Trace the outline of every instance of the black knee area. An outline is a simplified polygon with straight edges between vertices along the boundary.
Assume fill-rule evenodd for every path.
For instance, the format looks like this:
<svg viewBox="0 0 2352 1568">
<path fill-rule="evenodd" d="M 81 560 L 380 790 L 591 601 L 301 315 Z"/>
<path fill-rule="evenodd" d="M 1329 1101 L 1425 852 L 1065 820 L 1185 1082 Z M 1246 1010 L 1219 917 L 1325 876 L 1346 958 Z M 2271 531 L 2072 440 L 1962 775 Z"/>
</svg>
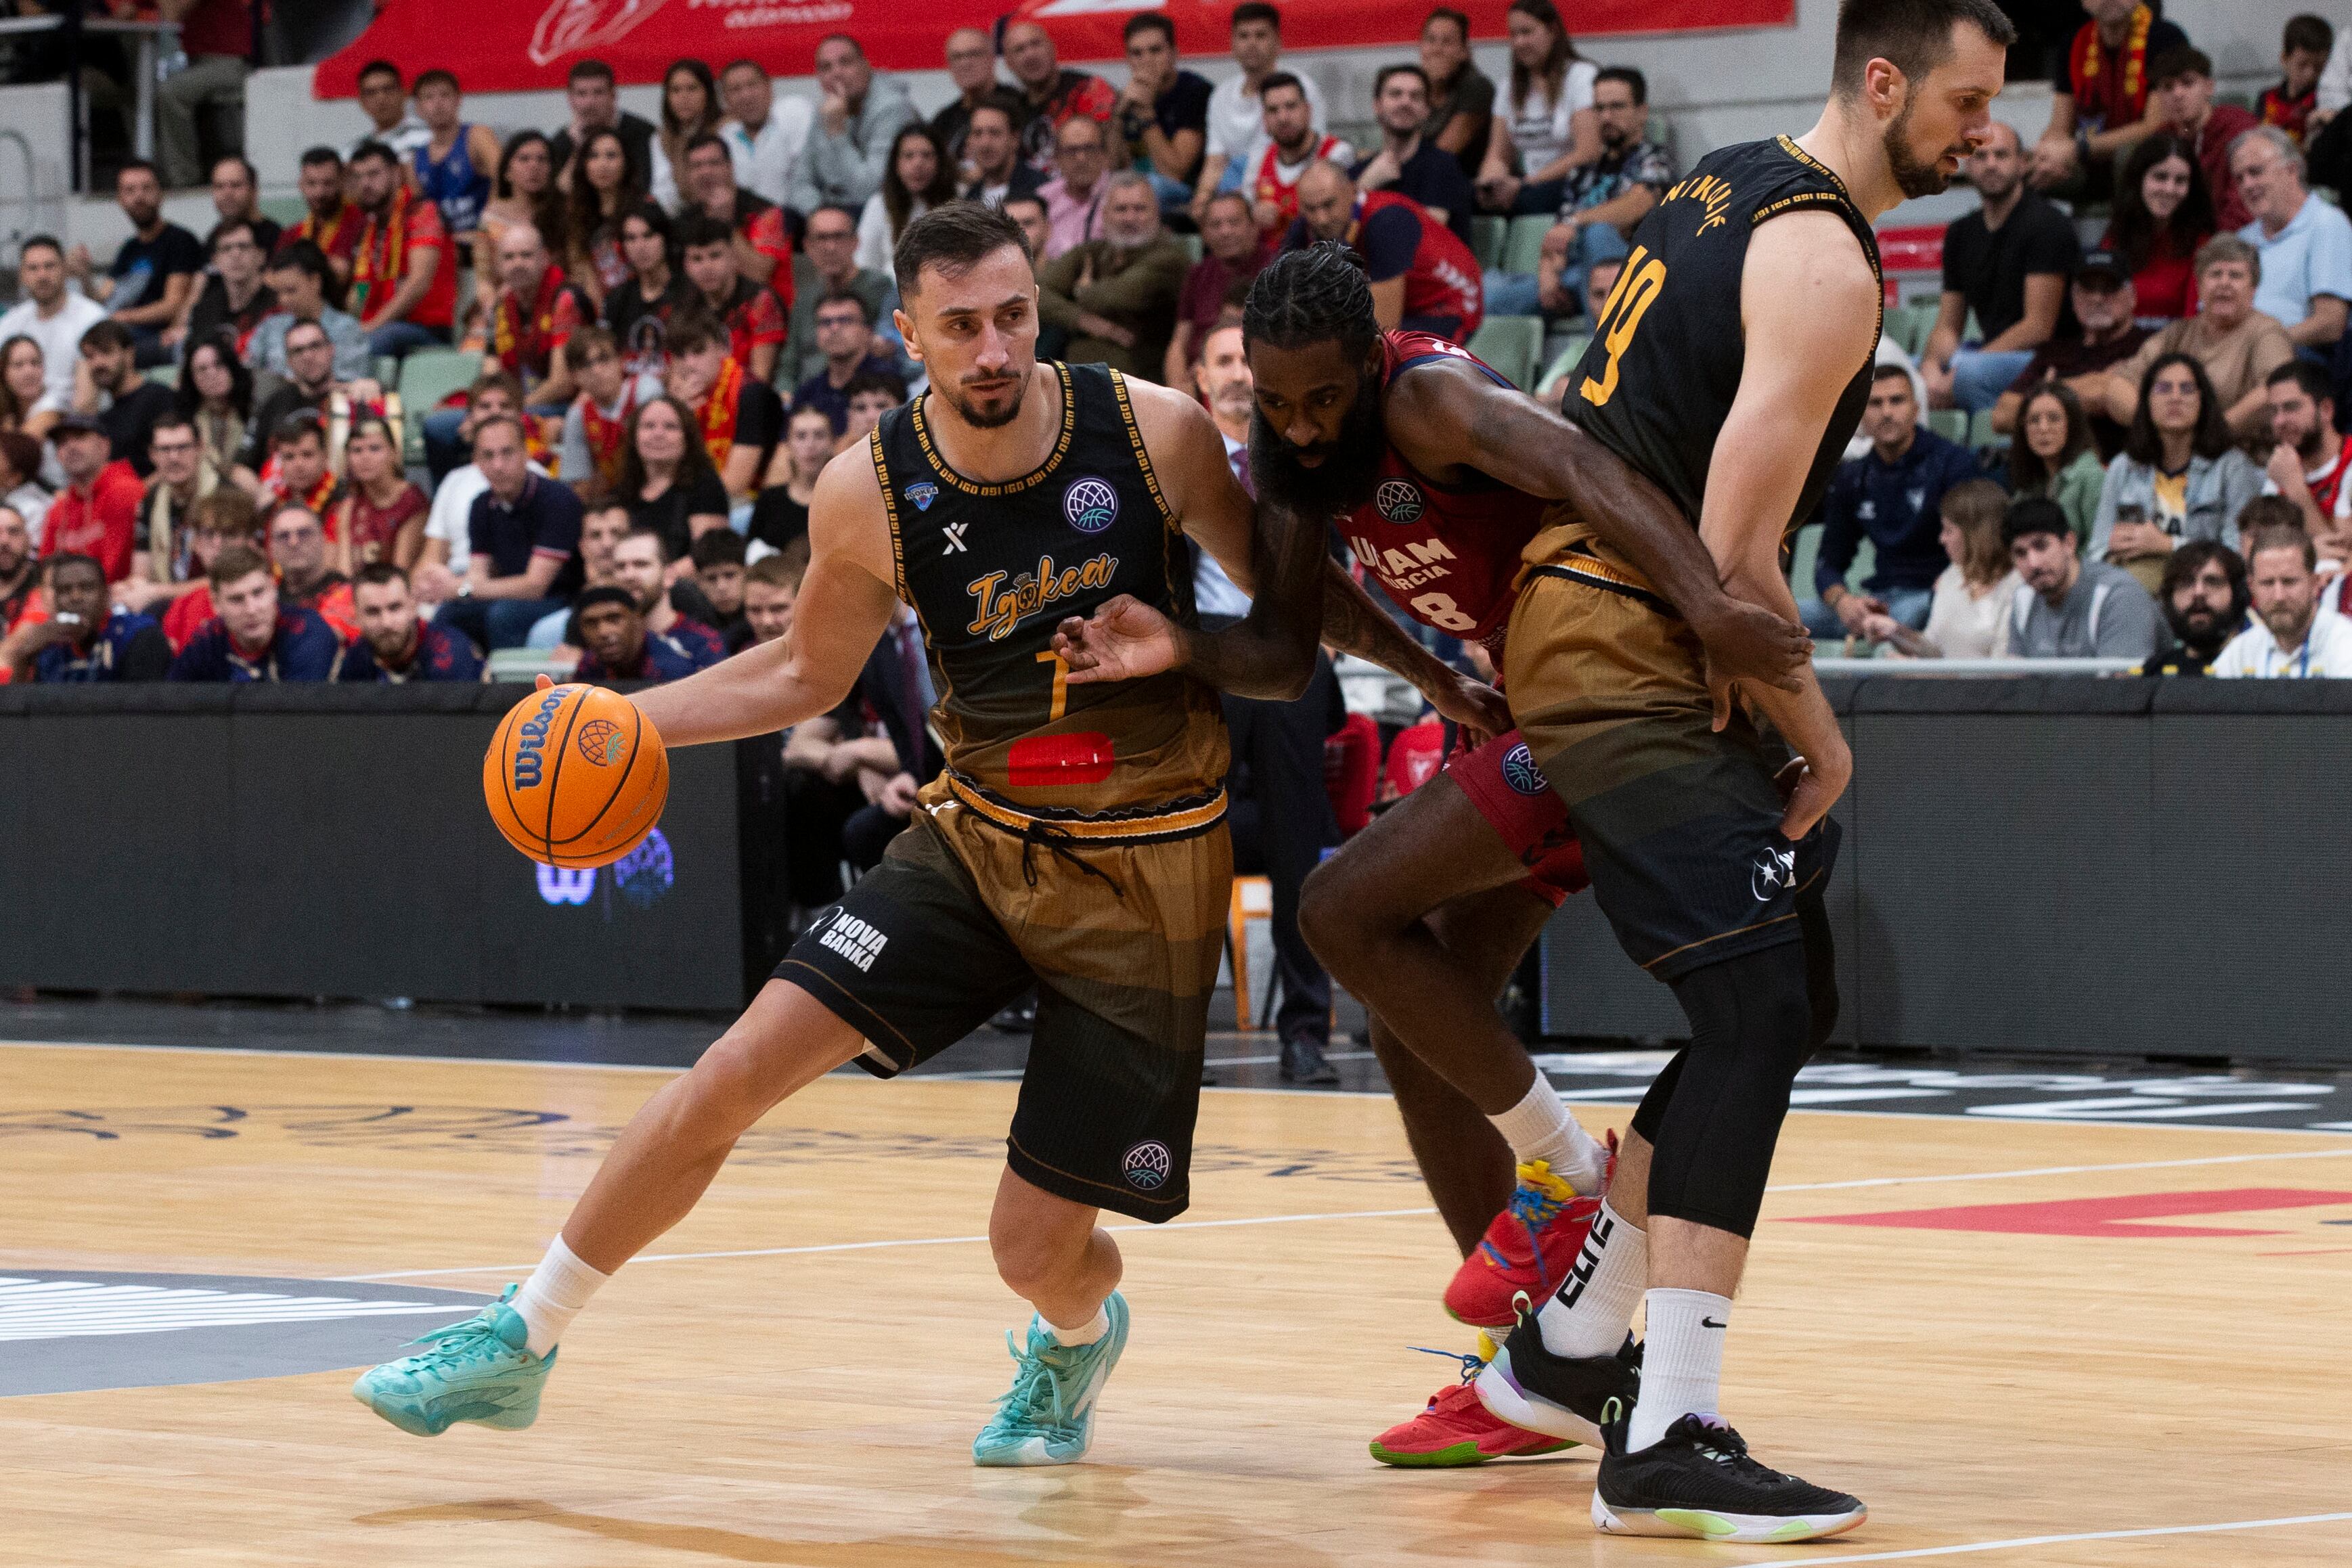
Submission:
<svg viewBox="0 0 2352 1568">
<path fill-rule="evenodd" d="M 1688 1050 L 1685 1049 L 1675 1055 L 1658 1074 L 1636 1109 L 1630 1124 L 1632 1132 L 1654 1145 L 1657 1143 L 1666 1107 L 1671 1103 Z"/>
<path fill-rule="evenodd" d="M 1800 900 L 1798 910 L 1805 956 L 1807 994 L 1811 1011 L 1811 1051 L 1817 1051 L 1827 1041 L 1840 1017 L 1841 999 L 1837 983 L 1834 942 L 1831 925 L 1819 893 Z"/>
<path fill-rule="evenodd" d="M 1675 1078 L 1662 1097 L 1654 1084 L 1649 1100 L 1661 1100 L 1646 1136 L 1654 1146 L 1649 1192 L 1649 1211 L 1748 1237 L 1752 1234 L 1794 1078 L 1813 1050 L 1815 1035 L 1807 943 L 1790 942 L 1700 968 L 1675 982 L 1674 988 L 1691 1025 L 1692 1041 L 1670 1067 Z"/>
</svg>

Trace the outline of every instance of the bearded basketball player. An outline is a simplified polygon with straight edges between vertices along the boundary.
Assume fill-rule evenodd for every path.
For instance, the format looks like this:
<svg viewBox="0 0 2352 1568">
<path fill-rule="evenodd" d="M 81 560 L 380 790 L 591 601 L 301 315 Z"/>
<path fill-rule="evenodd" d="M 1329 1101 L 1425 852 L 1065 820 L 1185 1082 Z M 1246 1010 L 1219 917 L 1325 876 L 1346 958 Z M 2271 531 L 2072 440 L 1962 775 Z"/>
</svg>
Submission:
<svg viewBox="0 0 2352 1568">
<path fill-rule="evenodd" d="M 1129 1333 L 1119 1255 L 1098 1210 L 1163 1222 L 1184 1210 L 1208 1005 L 1219 966 L 1230 879 L 1222 710 L 1211 687 L 1177 672 L 1114 685 L 1075 684 L 1051 644 L 1057 619 L 1121 599 L 1193 623 L 1184 532 L 1255 596 L 1218 684 L 1248 695 L 1293 698 L 1307 683 L 1318 636 L 1397 669 L 1456 721 L 1492 731 L 1507 721 L 1498 696 L 1430 657 L 1328 560 L 1319 529 L 1263 530 L 1208 415 L 1192 400 L 1098 367 L 1039 363 L 1034 261 L 1018 224 L 979 204 L 952 203 L 911 222 L 895 255 L 906 344 L 928 367 L 932 388 L 824 468 L 811 505 L 812 549 L 792 635 L 635 697 L 670 746 L 772 733 L 829 710 L 848 693 L 902 601 L 919 615 L 947 767 L 879 867 L 815 921 L 734 1027 L 632 1119 L 530 1279 L 419 1354 L 370 1371 L 353 1394 L 403 1430 L 429 1437 L 461 1420 L 509 1430 L 530 1426 L 566 1328 L 611 1274 L 691 1210 L 740 1134 L 787 1095 L 848 1061 L 890 1077 L 952 1045 L 1034 986 L 1041 1004 L 989 1231 L 999 1275 L 1034 1307 L 1012 1389 L 973 1444 L 976 1464 L 1069 1464 L 1087 1452 L 1097 1401 Z"/>
<path fill-rule="evenodd" d="M 1555 504 L 1571 502 L 1645 571 L 1700 641 L 1719 682 L 1753 677 L 1793 688 L 1811 646 L 1801 624 L 1725 594 L 1708 552 L 1662 491 L 1455 343 L 1423 332 L 1380 330 L 1365 270 L 1346 247 L 1323 244 L 1276 257 L 1256 278 L 1244 310 L 1253 471 L 1262 513 L 1336 524 L 1351 552 L 1393 602 L 1423 624 L 1485 646 L 1498 665 L 1525 550 Z M 1315 873 L 1301 920 L 1319 956 L 1370 1012 L 1371 1037 L 1433 1201 L 1465 1257 L 1444 1298 L 1458 1320 L 1485 1328 L 1508 1327 L 1520 1294 L 1539 1301 L 1567 1277 L 1600 1202 L 1607 1153 L 1578 1125 L 1490 1004 L 1557 904 L 1586 885 L 1581 857 L 1564 809 L 1514 731 L 1454 756 L 1439 777 L 1398 802 Z M 1370 1449 L 1384 1463 L 1436 1468 L 1557 1450 L 1566 1442 L 1496 1418 L 1459 1380 L 1413 1420 L 1382 1434 Z M 1073 657 L 1073 681 L 1101 678 L 1082 653 Z"/>
</svg>

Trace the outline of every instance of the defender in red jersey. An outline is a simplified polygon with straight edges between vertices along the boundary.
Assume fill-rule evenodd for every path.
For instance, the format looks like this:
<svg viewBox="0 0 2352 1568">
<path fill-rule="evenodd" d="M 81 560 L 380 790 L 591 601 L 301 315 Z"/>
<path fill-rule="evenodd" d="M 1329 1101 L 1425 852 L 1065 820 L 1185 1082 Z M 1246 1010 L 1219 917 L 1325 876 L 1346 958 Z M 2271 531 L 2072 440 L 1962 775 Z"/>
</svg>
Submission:
<svg viewBox="0 0 2352 1568">
<path fill-rule="evenodd" d="M 1607 528 L 1705 642 L 1725 707 L 1735 681 L 1789 685 L 1811 647 L 1801 625 L 1726 597 L 1705 549 L 1664 497 L 1615 457 L 1463 350 L 1429 333 L 1379 331 L 1372 287 L 1347 249 L 1325 244 L 1278 256 L 1254 285 L 1244 320 L 1257 399 L 1251 457 L 1262 513 L 1314 528 L 1331 522 L 1389 595 L 1417 621 L 1500 652 L 1524 548 L 1565 507 Z M 1434 1201 L 1465 1258 L 1446 1301 L 1465 1321 L 1505 1324 L 1519 1294 L 1538 1305 L 1571 1267 L 1606 1177 L 1608 1152 L 1575 1125 L 1492 1004 L 1559 900 L 1585 885 L 1581 860 L 1560 802 L 1513 732 L 1455 757 L 1444 773 L 1377 820 L 1310 878 L 1300 921 L 1317 952 L 1372 1014 L 1371 1037 Z M 1467 1464 L 1527 1449 L 1463 1433 L 1458 1399 L 1423 1413 L 1443 1430 L 1384 1432 L 1373 1451 L 1389 1463 Z M 1077 682 L 1098 658 L 1133 674 L 1145 668 L 1125 649 L 1150 630 L 1107 610 L 1063 643 Z M 1200 632 L 1166 636 L 1171 651 Z"/>
</svg>

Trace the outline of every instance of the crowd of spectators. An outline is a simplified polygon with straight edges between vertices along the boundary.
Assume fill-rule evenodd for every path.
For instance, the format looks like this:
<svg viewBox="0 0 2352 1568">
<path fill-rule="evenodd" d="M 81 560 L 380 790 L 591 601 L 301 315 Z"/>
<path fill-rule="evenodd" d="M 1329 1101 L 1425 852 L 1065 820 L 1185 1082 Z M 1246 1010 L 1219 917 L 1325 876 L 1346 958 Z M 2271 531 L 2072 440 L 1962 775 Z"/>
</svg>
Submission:
<svg viewBox="0 0 2352 1568">
<path fill-rule="evenodd" d="M 1843 464 L 1825 497 L 1804 611 L 1816 633 L 1903 657 L 2099 657 L 2168 674 L 2337 675 L 2347 672 L 2333 617 L 2347 607 L 2347 453 L 2337 411 L 2352 412 L 2352 225 L 2312 172 L 2339 190 L 2352 157 L 2320 155 L 2352 84 L 2341 37 L 2319 16 L 2292 17 L 2282 37 L 2281 79 L 2247 106 L 2220 97 L 2212 61 L 2176 24 L 2129 0 L 2086 0 L 2089 17 L 2072 38 L 2048 126 L 2031 145 L 2000 122 L 1965 164 L 1978 206 L 1943 230 L 1941 294 L 1918 361 L 1885 343 L 1863 426 L 1867 445 Z M 1923 426 L 1909 377 L 1915 368 L 1931 407 L 1983 416 L 1997 443 L 1973 451 Z M 1873 560 L 1864 581 L 1847 582 L 1865 542 Z"/>
<path fill-rule="evenodd" d="M 1243 452 L 1250 392 L 1234 320 L 1250 280 L 1281 249 L 1332 240 L 1363 260 L 1381 322 L 1466 341 L 1491 315 L 1541 319 L 1551 336 L 1553 402 L 1621 271 L 1633 230 L 1678 179 L 1639 69 L 1586 59 L 1552 0 L 1511 0 L 1506 80 L 1480 73 L 1463 12 L 1432 10 L 1412 58 L 1381 68 L 1350 143 L 1313 78 L 1285 68 L 1277 7 L 1248 0 L 1230 11 L 1230 71 L 1213 86 L 1160 11 L 1125 23 L 1126 84 L 1064 66 L 1036 23 L 951 32 L 942 56 L 956 95 L 930 117 L 845 34 L 817 48 L 814 93 L 782 92 L 757 61 L 673 63 L 651 120 L 620 110 L 614 71 L 591 58 L 571 68 L 562 123 L 501 135 L 467 115 L 456 77 L 373 63 L 359 77 L 363 133 L 300 154 L 301 217 L 272 223 L 241 156 L 195 170 L 190 142 L 165 138 L 165 167 L 129 162 L 114 188 L 131 235 L 106 260 L 40 235 L 24 242 L 19 304 L 0 318 L 0 680 L 479 681 L 505 650 L 526 650 L 591 681 L 671 681 L 790 629 L 818 471 L 925 387 L 894 326 L 893 247 L 916 215 L 954 199 L 1001 205 L 1036 248 L 1042 350 L 1196 391 Z M 1967 161 L 1978 205 L 1944 235 L 1941 299 L 1917 361 L 1884 343 L 1857 451 L 1831 484 L 1801 607 L 1817 636 L 1905 656 L 2125 658 L 2163 673 L 2352 674 L 2352 490 L 2345 483 L 2352 225 L 2313 181 L 2352 165 L 2352 137 L 2335 124 L 2352 83 L 2336 35 L 2310 16 L 2288 24 L 2280 83 L 2249 110 L 2217 95 L 2212 62 L 2174 26 L 2124 0 L 2092 0 L 2047 131 L 2031 144 L 2002 125 Z M 842 864 L 870 864 L 939 764 L 920 629 L 909 616 L 886 637 L 850 701 L 788 737 L 796 826 L 795 903 L 823 904 Z M 1384 748 L 1398 789 L 1433 747 L 1366 738 L 1333 681 L 1304 707 L 1231 715 L 1270 852 L 1360 822 Z M 404 408 L 384 364 L 431 348 L 468 354 L 470 384 L 438 407 Z M 1476 218 L 1538 218 L 1543 244 L 1488 268 L 1470 243 Z M 1302 946 L 1281 955 L 1287 1034 L 1326 995 Z M 215 221 L 203 238 L 163 217 L 163 191 L 208 175 Z M 1927 426 L 1936 407 L 1984 413 L 2006 449 L 1973 451 Z M 1238 614 L 1247 603 L 1202 562 L 1203 612 Z M 1325 745 L 1347 787 L 1323 791 Z"/>
</svg>

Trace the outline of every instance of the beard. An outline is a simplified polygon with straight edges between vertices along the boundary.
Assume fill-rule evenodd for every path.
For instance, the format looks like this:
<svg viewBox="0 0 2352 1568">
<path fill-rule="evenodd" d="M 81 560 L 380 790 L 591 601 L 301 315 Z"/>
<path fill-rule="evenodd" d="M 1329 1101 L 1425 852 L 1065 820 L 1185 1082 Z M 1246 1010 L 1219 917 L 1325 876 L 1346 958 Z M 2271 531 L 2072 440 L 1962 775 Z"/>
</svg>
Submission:
<svg viewBox="0 0 2352 1568">
<path fill-rule="evenodd" d="M 2226 612 L 2216 612 L 2200 604 L 2183 612 L 2168 601 L 2164 606 L 2167 619 L 2176 638 L 2186 646 L 2206 656 L 2215 654 L 2232 634 L 2232 629 L 2227 622 Z"/>
<path fill-rule="evenodd" d="M 1252 476 L 1260 497 L 1302 517 L 1337 518 L 1353 511 L 1370 498 L 1377 484 L 1379 459 L 1385 442 L 1377 381 L 1368 376 L 1360 380 L 1354 405 L 1346 414 L 1337 437 L 1310 450 L 1321 460 L 1312 466 L 1300 463 L 1297 450 L 1272 429 L 1262 412 L 1253 411 L 1250 440 Z"/>
<path fill-rule="evenodd" d="M 931 388 L 932 394 L 940 397 L 961 422 L 975 429 L 986 430 L 1000 428 L 1009 424 L 1019 416 L 1025 400 L 1029 377 L 1024 374 L 1012 379 L 1013 389 L 1010 399 L 1001 408 L 988 409 L 976 408 L 961 392 L 961 388 L 950 388 L 935 382 Z"/>
<path fill-rule="evenodd" d="M 2294 443 L 2294 449 L 2307 469 L 2318 464 L 2324 453 L 2324 433 L 2319 424 L 2315 424 Z"/>
<path fill-rule="evenodd" d="M 1943 193 L 1948 186 L 1950 177 L 1940 172 L 1940 158 L 1956 152 L 1965 160 L 1967 149 L 1946 149 L 1930 161 L 1922 163 L 1912 153 L 1907 141 L 1914 105 L 1907 99 L 1905 106 L 1883 134 L 1882 144 L 1891 172 L 1906 197 L 1914 199 Z"/>
</svg>

